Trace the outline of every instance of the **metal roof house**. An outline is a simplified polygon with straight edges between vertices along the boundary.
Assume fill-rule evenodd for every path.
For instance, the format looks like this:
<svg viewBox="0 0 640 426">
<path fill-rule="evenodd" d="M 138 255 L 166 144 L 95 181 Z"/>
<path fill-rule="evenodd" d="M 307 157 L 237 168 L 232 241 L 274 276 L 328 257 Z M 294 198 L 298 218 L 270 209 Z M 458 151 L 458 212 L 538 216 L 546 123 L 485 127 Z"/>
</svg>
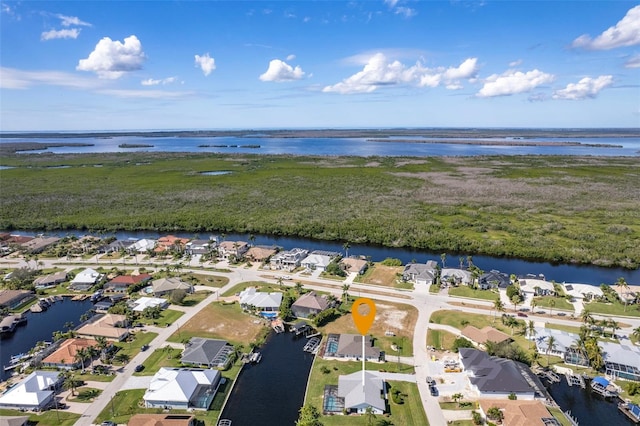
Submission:
<svg viewBox="0 0 640 426">
<path fill-rule="evenodd" d="M 191 364 L 195 366 L 213 368 L 225 368 L 229 362 L 230 356 L 235 349 L 225 340 L 201 338 L 199 337 L 192 337 L 186 345 L 181 358 L 182 364 Z"/>
<path fill-rule="evenodd" d="M 146 408 L 181 409 L 194 409 L 207 410 L 211 404 L 221 380 L 221 375 L 218 370 L 208 369 L 194 369 L 166 368 L 162 367 L 152 378 L 148 388 L 143 397 Z"/>
<path fill-rule="evenodd" d="M 375 414 L 384 414 L 386 407 L 386 398 L 385 385 L 383 379 L 371 372 L 364 371 L 364 387 L 363 384 L 363 372 L 359 371 L 351 374 L 339 376 L 338 383 L 338 396 L 344 399 L 344 409 L 349 413 L 364 414 L 369 406 Z"/>
<path fill-rule="evenodd" d="M 61 380 L 60 372 L 48 371 L 34 371 L 19 383 L 10 389 L 0 397 L 0 408 L 26 410 L 39 411 L 44 409 L 53 401 L 56 390 Z"/>
</svg>

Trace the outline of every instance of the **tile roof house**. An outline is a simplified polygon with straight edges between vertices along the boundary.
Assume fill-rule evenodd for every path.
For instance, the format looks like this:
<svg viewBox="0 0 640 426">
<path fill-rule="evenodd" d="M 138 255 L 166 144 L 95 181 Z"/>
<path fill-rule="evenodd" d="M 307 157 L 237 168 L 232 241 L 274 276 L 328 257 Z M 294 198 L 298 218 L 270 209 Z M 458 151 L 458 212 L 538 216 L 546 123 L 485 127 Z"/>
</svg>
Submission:
<svg viewBox="0 0 640 426">
<path fill-rule="evenodd" d="M 216 339 L 211 339 L 196 337 L 192 337 L 186 345 L 181 358 L 182 364 L 190 364 L 201 367 L 216 368 L 225 368 L 229 362 L 230 355 L 235 350 L 227 341 Z"/>
<path fill-rule="evenodd" d="M 196 409 L 207 410 L 212 402 L 221 379 L 221 374 L 218 370 L 210 369 L 197 369 L 169 368 L 163 367 L 153 376 L 148 388 L 143 397 L 146 408 L 181 409 Z"/>
<path fill-rule="evenodd" d="M 233 256 L 237 259 L 241 259 L 247 251 L 249 247 L 248 243 L 243 241 L 224 241 L 218 244 L 218 251 L 219 257 L 225 259 L 229 259 L 230 256 Z"/>
<path fill-rule="evenodd" d="M 426 264 L 410 263 L 406 265 L 403 271 L 403 281 L 411 282 L 417 285 L 425 285 L 429 286 L 433 284 L 436 277 L 436 269 L 437 263 L 434 261 L 428 261 Z"/>
<path fill-rule="evenodd" d="M 156 243 L 155 252 L 159 253 L 164 252 L 168 252 L 173 250 L 180 251 L 184 251 L 186 245 L 190 240 L 187 238 L 182 238 L 171 235 L 167 235 L 159 238 Z"/>
<path fill-rule="evenodd" d="M 80 349 L 84 349 L 97 346 L 97 341 L 93 339 L 75 338 L 70 338 L 61 343 L 57 350 L 50 354 L 42 360 L 43 366 L 71 370 L 81 368 L 81 362 L 76 359 L 76 355 Z"/>
<path fill-rule="evenodd" d="M 329 303 L 326 297 L 317 295 L 314 291 L 301 295 L 291 306 L 291 310 L 294 316 L 301 318 L 308 318 L 312 315 L 316 315 L 329 307 Z"/>
<path fill-rule="evenodd" d="M 364 259 L 362 259 L 351 257 L 347 258 L 343 258 L 340 263 L 345 271 L 349 273 L 353 273 L 364 274 L 368 267 L 368 262 Z"/>
<path fill-rule="evenodd" d="M 102 274 L 98 273 L 98 272 L 91 268 L 87 268 L 81 272 L 76 275 L 70 282 L 69 289 L 80 291 L 85 291 L 94 285 L 102 278 Z"/>
<path fill-rule="evenodd" d="M 162 296 L 170 293 L 175 290 L 180 289 L 184 290 L 187 294 L 193 293 L 194 290 L 193 285 L 184 282 L 176 277 L 170 277 L 166 278 L 162 278 L 152 281 L 152 288 L 154 296 Z"/>
<path fill-rule="evenodd" d="M 25 290 L 0 290 L 0 308 L 4 308 L 13 309 L 30 300 L 36 297 L 32 292 Z"/>
<path fill-rule="evenodd" d="M 367 410 L 370 406 L 374 414 L 384 414 L 386 407 L 386 394 L 384 380 L 371 372 L 364 371 L 364 388 L 363 385 L 363 373 L 359 371 L 348 375 L 340 375 L 338 381 L 338 396 L 344 399 L 344 409 L 349 413 L 365 414 Z"/>
<path fill-rule="evenodd" d="M 36 237 L 22 244 L 21 245 L 24 250 L 30 253 L 35 254 L 43 252 L 47 248 L 61 240 L 57 237 Z"/>
<path fill-rule="evenodd" d="M 533 399 L 535 395 L 535 390 L 524 377 L 526 366 L 508 359 L 490 356 L 485 352 L 476 349 L 464 348 L 460 348 L 459 353 L 460 361 L 463 366 L 465 372 L 468 376 L 472 389 L 477 393 L 480 398 L 507 398 L 512 393 L 516 394 L 518 401 L 522 399 L 527 400 Z"/>
<path fill-rule="evenodd" d="M 61 376 L 59 372 L 37 370 L 33 372 L 16 385 L 0 396 L 0 408 L 39 411 L 44 409 L 54 400 L 55 392 L 61 381 Z"/>
<path fill-rule="evenodd" d="M 114 278 L 105 284 L 103 289 L 107 292 L 115 292 L 124 293 L 128 291 L 129 287 L 135 285 L 147 282 L 151 279 L 151 275 L 147 274 L 139 274 L 137 275 L 119 275 Z"/>
<path fill-rule="evenodd" d="M 248 309 L 252 306 L 263 312 L 274 312 L 279 310 L 283 298 L 283 294 L 279 292 L 273 292 L 269 293 L 265 292 L 257 292 L 256 287 L 248 287 L 239 294 L 240 299 L 240 303 L 243 309 Z"/>
<path fill-rule="evenodd" d="M 490 326 L 487 326 L 481 329 L 469 325 L 461 330 L 461 334 L 465 337 L 469 339 L 473 342 L 479 345 L 484 345 L 488 341 L 496 343 L 501 343 L 505 341 L 512 340 L 510 336 Z"/>
<path fill-rule="evenodd" d="M 358 334 L 338 334 L 340 335 L 330 334 L 328 340 L 338 341 L 335 347 L 335 352 L 327 350 L 325 353 L 325 358 L 334 358 L 346 360 L 361 360 L 362 356 L 362 342 L 363 336 Z M 378 347 L 373 346 L 373 339 L 369 336 L 365 336 L 365 357 L 367 361 L 378 362 L 384 361 L 381 351 Z"/>
<path fill-rule="evenodd" d="M 136 414 L 130 418 L 127 424 L 129 426 L 195 426 L 196 422 L 195 416 L 186 414 Z"/>
<path fill-rule="evenodd" d="M 245 255 L 245 257 L 250 259 L 253 261 L 265 261 L 275 254 L 276 254 L 277 250 L 272 247 L 254 246 L 249 249 Z"/>
<path fill-rule="evenodd" d="M 496 399 L 483 399 L 479 401 L 481 415 L 486 418 L 488 410 L 493 407 L 499 408 L 503 415 L 502 425 L 506 426 L 560 426 L 560 424 L 552 415 L 541 401 L 537 400 L 528 401 Z"/>
<path fill-rule="evenodd" d="M 111 314 L 98 314 L 93 316 L 87 323 L 76 330 L 77 336 L 94 337 L 104 337 L 109 340 L 114 341 L 122 341 L 129 335 L 127 319 L 125 315 Z"/>
<path fill-rule="evenodd" d="M 67 279 L 67 275 L 66 271 L 58 271 L 58 272 L 44 276 L 36 278 L 33 283 L 36 289 L 44 289 L 54 287 L 59 284 L 63 282 Z"/>
</svg>

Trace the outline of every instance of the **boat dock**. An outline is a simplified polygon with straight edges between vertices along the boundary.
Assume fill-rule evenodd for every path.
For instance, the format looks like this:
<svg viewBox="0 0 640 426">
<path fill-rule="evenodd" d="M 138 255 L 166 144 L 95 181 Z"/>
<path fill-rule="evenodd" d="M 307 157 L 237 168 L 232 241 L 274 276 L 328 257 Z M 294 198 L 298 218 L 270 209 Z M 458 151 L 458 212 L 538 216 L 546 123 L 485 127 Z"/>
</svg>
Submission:
<svg viewBox="0 0 640 426">
<path fill-rule="evenodd" d="M 591 382 L 591 389 L 596 393 L 604 397 L 605 398 L 614 397 L 618 395 L 618 391 L 615 386 L 615 385 L 610 382 L 605 378 L 601 376 L 596 376 L 598 377 L 593 378 Z"/>
<path fill-rule="evenodd" d="M 553 371 L 549 370 L 543 370 L 538 373 L 542 376 L 550 381 L 550 382 L 555 383 L 559 383 L 561 379 L 560 378 L 558 374 Z"/>
<path fill-rule="evenodd" d="M 281 319 L 278 319 L 271 321 L 271 326 L 273 330 L 277 333 L 281 333 L 285 331 L 284 324 L 282 320 Z"/>
<path fill-rule="evenodd" d="M 584 389 L 586 386 L 584 379 L 581 375 L 574 375 L 568 372 L 566 374 L 565 372 L 565 377 L 569 386 L 577 385 Z"/>
<path fill-rule="evenodd" d="M 305 345 L 303 349 L 306 353 L 307 352 L 315 354 L 317 353 L 320 345 L 321 339 L 318 337 L 312 337 Z"/>
<path fill-rule="evenodd" d="M 635 404 L 624 402 L 618 403 L 618 409 L 626 415 L 630 420 L 636 424 L 640 423 L 640 407 Z"/>
</svg>

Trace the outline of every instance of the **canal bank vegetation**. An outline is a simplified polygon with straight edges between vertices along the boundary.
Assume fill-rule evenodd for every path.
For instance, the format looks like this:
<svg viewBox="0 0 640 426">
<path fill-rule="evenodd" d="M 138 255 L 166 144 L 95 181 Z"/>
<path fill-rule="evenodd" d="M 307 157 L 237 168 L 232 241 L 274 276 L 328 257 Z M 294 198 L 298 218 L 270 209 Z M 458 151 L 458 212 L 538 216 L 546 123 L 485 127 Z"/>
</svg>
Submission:
<svg viewBox="0 0 640 426">
<path fill-rule="evenodd" d="M 296 236 L 455 253 L 472 253 L 569 263 L 578 263 L 635 268 L 640 264 L 640 246 L 633 243 L 640 237 L 640 192 L 640 163 L 634 158 L 538 156 L 445 157 L 310 157 L 168 153 L 112 153 L 108 154 L 2 155 L 3 165 L 16 167 L 0 171 L 4 188 L 0 212 L 0 228 L 54 230 L 77 229 L 113 231 L 118 230 L 143 230 L 199 232 L 232 232 Z M 230 170 L 231 174 L 216 176 L 201 175 L 208 170 Z M 51 168 L 63 164 L 69 168 Z"/>
</svg>

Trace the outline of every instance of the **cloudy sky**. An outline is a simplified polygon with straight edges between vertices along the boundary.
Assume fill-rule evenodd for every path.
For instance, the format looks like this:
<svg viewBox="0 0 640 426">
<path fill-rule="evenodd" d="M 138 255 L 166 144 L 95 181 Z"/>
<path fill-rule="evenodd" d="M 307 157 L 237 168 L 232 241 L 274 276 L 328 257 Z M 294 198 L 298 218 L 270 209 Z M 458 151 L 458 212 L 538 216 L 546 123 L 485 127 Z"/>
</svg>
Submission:
<svg viewBox="0 0 640 426">
<path fill-rule="evenodd" d="M 346 1 L 283 1 L 1 1 L 0 43 L 0 130 L 236 129 L 241 128 L 397 127 L 640 127 L 640 3 L 631 1 L 418 1 L 396 0 L 352 2 Z"/>
</svg>

